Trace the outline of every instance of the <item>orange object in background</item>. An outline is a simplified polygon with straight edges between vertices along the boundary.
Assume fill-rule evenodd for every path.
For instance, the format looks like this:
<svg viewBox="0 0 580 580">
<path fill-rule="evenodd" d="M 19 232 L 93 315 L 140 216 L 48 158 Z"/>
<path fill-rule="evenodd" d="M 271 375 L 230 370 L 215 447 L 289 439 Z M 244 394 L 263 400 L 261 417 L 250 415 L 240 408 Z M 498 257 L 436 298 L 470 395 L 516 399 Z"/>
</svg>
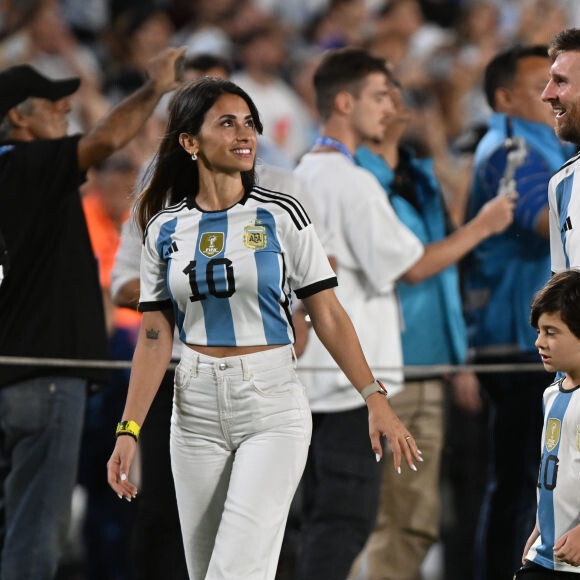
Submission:
<svg viewBox="0 0 580 580">
<path fill-rule="evenodd" d="M 125 152 L 119 152 L 111 157 L 90 175 L 88 192 L 83 197 L 82 202 L 89 233 L 95 256 L 98 262 L 100 282 L 104 295 L 105 308 L 109 325 L 117 328 L 138 329 L 140 325 L 141 315 L 131 309 L 116 307 L 112 304 L 109 294 L 111 279 L 111 275 L 120 241 L 120 233 L 123 222 L 129 218 L 132 201 L 131 193 L 136 182 L 138 165 L 132 156 Z"/>
<path fill-rule="evenodd" d="M 101 287 L 106 291 L 110 289 L 111 272 L 114 265 L 116 253 L 120 243 L 120 231 L 114 220 L 110 216 L 105 209 L 98 191 L 92 190 L 84 196 L 82 201 L 93 250 L 98 262 Z M 128 308 L 114 307 L 114 323 L 117 328 L 133 328 L 140 326 L 141 314 Z M 126 210 L 121 223 L 129 218 L 130 210 Z"/>
</svg>

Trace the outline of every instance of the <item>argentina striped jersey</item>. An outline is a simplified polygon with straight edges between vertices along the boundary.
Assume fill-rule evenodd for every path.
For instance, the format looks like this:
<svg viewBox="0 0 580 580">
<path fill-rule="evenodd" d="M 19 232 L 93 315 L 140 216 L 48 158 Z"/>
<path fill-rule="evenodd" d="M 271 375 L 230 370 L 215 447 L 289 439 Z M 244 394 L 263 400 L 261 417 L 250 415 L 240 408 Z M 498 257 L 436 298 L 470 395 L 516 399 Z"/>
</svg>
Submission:
<svg viewBox="0 0 580 580">
<path fill-rule="evenodd" d="M 576 175 L 580 170 L 580 155 L 569 160 L 550 180 L 548 194 L 549 198 L 551 265 L 552 272 L 559 272 L 569 268 L 580 268 L 580 234 L 578 230 L 580 222 L 580 175 Z"/>
<path fill-rule="evenodd" d="M 255 186 L 239 203 L 225 211 L 203 211 L 189 198 L 153 216 L 146 229 L 141 260 L 140 311 L 157 310 L 173 306 L 181 340 L 188 344 L 208 346 L 245 346 L 289 344 L 295 340 L 291 319 L 290 296 L 291 289 L 301 299 L 337 285 L 336 278 L 308 216 L 298 201 L 289 195 Z"/>
<path fill-rule="evenodd" d="M 562 389 L 563 377 L 549 387 L 544 394 L 544 424 L 542 436 L 542 452 L 538 480 L 538 502 L 537 521 L 540 535 L 528 553 L 527 559 L 551 570 L 580 573 L 580 569 L 560 561 L 554 557 L 553 546 L 563 534 L 580 524 L 580 387 L 569 390 Z"/>
</svg>

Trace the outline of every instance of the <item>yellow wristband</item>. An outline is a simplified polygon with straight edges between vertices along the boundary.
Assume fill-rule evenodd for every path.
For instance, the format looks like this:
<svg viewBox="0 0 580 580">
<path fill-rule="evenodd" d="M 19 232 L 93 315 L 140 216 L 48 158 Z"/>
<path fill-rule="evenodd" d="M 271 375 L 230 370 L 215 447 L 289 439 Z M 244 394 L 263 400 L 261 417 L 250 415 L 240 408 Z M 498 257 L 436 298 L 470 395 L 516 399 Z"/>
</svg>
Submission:
<svg viewBox="0 0 580 580">
<path fill-rule="evenodd" d="M 118 423 L 115 433 L 117 437 L 121 435 L 128 435 L 133 437 L 137 442 L 140 432 L 140 427 L 135 421 L 130 420 L 126 421 L 122 421 Z"/>
</svg>

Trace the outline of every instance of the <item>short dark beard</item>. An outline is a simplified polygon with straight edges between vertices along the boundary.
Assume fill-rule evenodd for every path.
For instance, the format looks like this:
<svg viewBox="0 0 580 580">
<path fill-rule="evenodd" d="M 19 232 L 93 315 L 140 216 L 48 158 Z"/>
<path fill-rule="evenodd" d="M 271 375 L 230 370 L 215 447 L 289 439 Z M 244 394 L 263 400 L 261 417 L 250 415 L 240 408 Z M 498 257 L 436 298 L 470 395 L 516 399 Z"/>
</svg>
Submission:
<svg viewBox="0 0 580 580">
<path fill-rule="evenodd" d="M 562 125 L 558 124 L 557 119 L 555 122 L 555 131 L 557 136 L 562 140 L 567 141 L 576 145 L 580 145 L 580 123 L 579 106 L 574 105 L 567 109 L 567 122 Z"/>
<path fill-rule="evenodd" d="M 575 145 L 580 146 L 580 129 L 573 127 L 567 127 L 560 129 L 556 126 L 555 130 L 556 134 L 561 140 L 569 142 Z"/>
</svg>

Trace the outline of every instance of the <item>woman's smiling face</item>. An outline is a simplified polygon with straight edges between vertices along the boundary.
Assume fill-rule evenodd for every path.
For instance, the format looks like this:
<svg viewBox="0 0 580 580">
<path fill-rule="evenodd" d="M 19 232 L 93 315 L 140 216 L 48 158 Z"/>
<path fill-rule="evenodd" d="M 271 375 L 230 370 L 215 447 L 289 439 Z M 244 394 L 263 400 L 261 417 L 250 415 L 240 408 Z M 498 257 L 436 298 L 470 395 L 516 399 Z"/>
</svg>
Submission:
<svg viewBox="0 0 580 580">
<path fill-rule="evenodd" d="M 237 95 L 227 93 L 220 96 L 215 103 L 206 113 L 199 134 L 194 138 L 195 152 L 201 162 L 211 170 L 228 173 L 246 171 L 253 169 L 257 145 L 257 136 L 253 118 L 249 108 L 244 99 Z"/>
</svg>

